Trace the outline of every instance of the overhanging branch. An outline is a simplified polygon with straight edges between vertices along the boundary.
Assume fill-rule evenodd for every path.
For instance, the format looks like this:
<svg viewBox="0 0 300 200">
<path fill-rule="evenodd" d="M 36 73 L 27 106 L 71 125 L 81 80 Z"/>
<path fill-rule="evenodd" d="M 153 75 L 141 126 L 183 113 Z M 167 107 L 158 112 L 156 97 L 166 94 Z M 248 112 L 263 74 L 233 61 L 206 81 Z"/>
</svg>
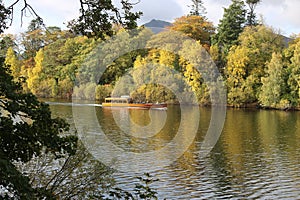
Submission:
<svg viewBox="0 0 300 200">
<path fill-rule="evenodd" d="M 15 2 L 11 4 L 8 8 L 11 12 L 10 17 L 10 24 L 11 26 L 13 21 L 14 15 L 14 9 L 17 4 L 21 2 L 19 1 L 23 1 L 24 5 L 22 9 L 21 10 L 21 27 L 23 24 L 23 18 L 26 14 L 27 11 L 33 16 L 40 21 L 43 26 L 46 27 L 44 23 L 42 18 L 38 15 L 34 8 L 29 4 L 28 5 L 27 0 L 16 0 Z"/>
</svg>

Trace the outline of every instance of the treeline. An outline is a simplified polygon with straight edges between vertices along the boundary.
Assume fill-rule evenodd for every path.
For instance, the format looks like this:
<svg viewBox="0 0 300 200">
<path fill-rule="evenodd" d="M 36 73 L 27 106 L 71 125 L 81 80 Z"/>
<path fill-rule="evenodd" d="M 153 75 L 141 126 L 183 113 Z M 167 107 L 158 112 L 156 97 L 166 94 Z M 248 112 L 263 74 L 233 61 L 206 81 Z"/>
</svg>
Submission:
<svg viewBox="0 0 300 200">
<path fill-rule="evenodd" d="M 149 44 L 159 41 L 164 42 L 166 38 L 170 37 L 166 31 L 154 35 L 150 30 L 140 27 L 133 36 L 117 25 L 112 29 L 116 38 L 114 42 L 104 43 L 112 37 L 107 36 L 103 37 L 79 36 L 68 31 L 63 31 L 56 27 L 43 28 L 35 19 L 30 25 L 27 32 L 23 33 L 16 47 L 16 37 L 9 35 L 2 35 L 1 45 L 6 48 L 1 48 L 1 53 L 6 55 L 5 63 L 11 67 L 12 75 L 16 78 L 24 77 L 23 87 L 40 97 L 70 98 L 74 95 L 79 98 L 102 100 L 113 92 L 115 96 L 129 94 L 138 101 L 145 101 L 149 102 L 166 101 L 175 104 L 178 100 L 174 91 L 188 94 L 191 89 L 197 98 L 197 103 L 204 105 L 210 105 L 210 92 L 201 74 L 186 58 L 191 54 L 196 56 L 198 49 L 191 44 L 180 46 L 180 56 L 173 52 L 155 48 L 138 49 L 117 57 L 111 62 L 102 67 L 99 61 L 108 58 L 99 58 L 99 48 L 115 50 L 117 52 L 122 48 L 130 46 L 146 38 Z M 232 4 L 224 10 L 224 15 L 216 28 L 199 10 L 200 6 L 194 6 L 190 14 L 179 18 L 167 29 L 179 32 L 198 42 L 207 50 L 223 77 L 227 88 L 227 101 L 230 106 L 241 107 L 252 105 L 268 108 L 289 109 L 298 107 L 300 102 L 300 40 L 296 37 L 288 44 L 280 33 L 256 19 L 254 7 L 261 1 L 250 1 L 232 0 Z M 163 74 L 168 74 L 168 79 L 177 83 L 168 88 L 156 83 L 157 78 Z M 130 70 L 131 78 L 124 82 L 132 88 L 121 88 L 116 86 L 120 80 L 125 81 L 124 77 Z M 202 5 L 202 1 L 192 1 L 196 4 Z M 144 80 L 148 80 L 148 84 L 142 84 Z M 175 71 L 180 74 L 172 73 L 168 70 Z M 140 87 L 134 88 L 135 83 Z"/>
</svg>

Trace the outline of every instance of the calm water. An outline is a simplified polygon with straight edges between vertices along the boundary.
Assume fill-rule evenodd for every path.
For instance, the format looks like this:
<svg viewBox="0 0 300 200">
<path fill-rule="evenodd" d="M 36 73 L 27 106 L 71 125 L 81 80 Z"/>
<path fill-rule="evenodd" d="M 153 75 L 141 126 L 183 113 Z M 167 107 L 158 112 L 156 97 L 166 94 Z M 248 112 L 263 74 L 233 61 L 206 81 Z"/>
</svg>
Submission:
<svg viewBox="0 0 300 200">
<path fill-rule="evenodd" d="M 158 152 L 173 141 L 173 138 L 180 134 L 180 145 L 171 147 L 177 149 L 182 147 L 189 146 L 182 155 L 175 150 L 165 153 L 149 154 L 154 163 L 149 168 L 152 175 L 160 180 L 152 185 L 158 191 L 160 199 L 220 199 L 227 198 L 236 199 L 255 198 L 264 199 L 300 199 L 300 112 L 291 112 L 256 110 L 237 110 L 231 109 L 227 110 L 226 119 L 222 133 L 217 143 L 207 157 L 202 157 L 200 149 L 209 126 L 211 119 L 211 109 L 191 107 L 180 110 L 180 106 L 169 106 L 167 111 L 158 111 L 115 109 L 106 109 L 99 107 L 77 105 L 75 109 L 80 118 L 76 123 L 84 126 L 83 131 L 97 135 L 100 126 L 102 132 L 111 141 L 111 145 L 116 146 L 126 152 L 132 152 L 136 155 L 149 152 Z M 120 172 L 115 174 L 118 183 L 125 189 L 132 188 L 136 179 L 132 178 L 140 174 L 134 173 L 134 169 L 141 169 L 147 173 L 147 167 L 141 162 L 133 162 L 129 159 L 130 164 L 126 163 L 126 158 L 122 155 L 125 162 L 120 164 L 124 168 L 128 167 L 129 172 Z M 70 104 L 50 105 L 54 115 L 64 117 L 74 125 L 74 111 Z M 194 120 L 200 110 L 200 121 Z M 88 137 L 87 141 L 92 142 L 94 137 Z M 154 135 L 149 127 L 154 129 Z M 155 166 L 161 162 L 161 166 Z M 95 136 L 94 140 L 100 139 Z M 196 135 L 192 133 L 197 130 Z M 96 155 L 101 157 L 101 153 Z"/>
</svg>

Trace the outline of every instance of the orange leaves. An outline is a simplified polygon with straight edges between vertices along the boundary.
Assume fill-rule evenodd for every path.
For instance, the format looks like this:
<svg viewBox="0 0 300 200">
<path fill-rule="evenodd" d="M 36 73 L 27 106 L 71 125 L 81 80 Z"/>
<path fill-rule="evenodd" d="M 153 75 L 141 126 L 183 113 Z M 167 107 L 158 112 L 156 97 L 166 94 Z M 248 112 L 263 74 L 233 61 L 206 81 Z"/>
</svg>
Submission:
<svg viewBox="0 0 300 200">
<path fill-rule="evenodd" d="M 172 26 L 169 27 L 169 29 L 176 31 L 182 32 L 183 33 L 189 37 L 196 40 L 201 42 L 201 44 L 210 44 L 210 36 L 214 33 L 215 29 L 212 23 L 208 21 L 204 18 L 200 16 L 197 16 L 193 15 L 191 16 L 183 16 L 179 18 L 176 19 Z"/>
</svg>

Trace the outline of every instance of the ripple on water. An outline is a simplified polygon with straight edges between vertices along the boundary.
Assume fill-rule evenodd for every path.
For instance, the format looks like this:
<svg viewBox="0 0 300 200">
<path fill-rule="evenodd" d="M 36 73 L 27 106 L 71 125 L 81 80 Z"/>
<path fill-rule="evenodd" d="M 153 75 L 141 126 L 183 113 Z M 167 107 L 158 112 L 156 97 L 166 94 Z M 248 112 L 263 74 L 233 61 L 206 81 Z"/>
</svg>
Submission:
<svg viewBox="0 0 300 200">
<path fill-rule="evenodd" d="M 180 158 L 170 166 L 151 172 L 151 174 L 160 180 L 151 186 L 158 191 L 159 199 L 275 199 L 299 199 L 300 195 L 300 133 L 299 129 L 300 125 L 300 112 L 282 112 L 247 110 L 228 110 L 226 120 L 222 134 L 212 152 L 207 157 L 202 158 L 199 153 L 204 136 L 206 133 L 209 123 L 210 110 L 203 108 L 201 112 L 200 124 L 196 141 L 192 144 L 190 149 Z M 97 111 L 99 118 L 100 125 L 107 130 L 107 135 L 117 142 L 122 147 L 130 146 L 132 144 L 131 140 L 123 136 L 119 129 L 113 121 L 109 113 L 104 113 L 100 107 Z M 138 174 L 126 173 L 115 173 L 117 185 L 124 189 L 132 189 L 137 182 L 136 176 L 141 176 Z M 58 116 L 63 116 L 72 121 L 72 111 L 70 106 L 62 107 L 64 105 L 52 105 L 51 107 Z M 161 138 L 157 138 L 152 141 L 153 145 L 166 143 L 174 136 L 172 123 L 169 128 Z M 168 112 L 173 116 L 174 124 L 180 121 L 180 116 L 177 120 L 176 117 L 179 110 L 175 107 L 169 107 Z M 83 111 L 81 117 L 87 119 L 91 116 L 85 116 Z"/>
</svg>

